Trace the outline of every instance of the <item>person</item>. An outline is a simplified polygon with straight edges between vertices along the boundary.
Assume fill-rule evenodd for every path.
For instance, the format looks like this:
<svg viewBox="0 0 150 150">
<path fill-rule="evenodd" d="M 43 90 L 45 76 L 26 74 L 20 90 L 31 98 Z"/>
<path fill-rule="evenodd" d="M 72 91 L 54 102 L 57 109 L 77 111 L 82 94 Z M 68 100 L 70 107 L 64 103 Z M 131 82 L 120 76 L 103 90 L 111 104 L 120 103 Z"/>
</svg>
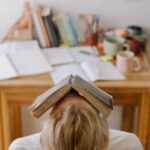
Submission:
<svg viewBox="0 0 150 150">
<path fill-rule="evenodd" d="M 23 13 L 21 17 L 9 30 L 2 40 L 2 42 L 13 40 L 31 40 L 32 38 L 32 26 L 33 22 L 31 9 L 30 7 L 30 3 L 27 1 L 25 1 L 24 4 L 24 8 Z"/>
<path fill-rule="evenodd" d="M 143 150 L 142 146 L 139 140 L 135 134 L 129 133 L 121 131 L 109 130 L 108 125 L 106 118 L 99 114 L 99 112 L 88 102 L 81 96 L 77 92 L 73 91 L 66 95 L 64 98 L 51 108 L 49 118 L 45 124 L 41 132 L 37 134 L 32 135 L 18 139 L 11 143 L 9 150 Z"/>
</svg>

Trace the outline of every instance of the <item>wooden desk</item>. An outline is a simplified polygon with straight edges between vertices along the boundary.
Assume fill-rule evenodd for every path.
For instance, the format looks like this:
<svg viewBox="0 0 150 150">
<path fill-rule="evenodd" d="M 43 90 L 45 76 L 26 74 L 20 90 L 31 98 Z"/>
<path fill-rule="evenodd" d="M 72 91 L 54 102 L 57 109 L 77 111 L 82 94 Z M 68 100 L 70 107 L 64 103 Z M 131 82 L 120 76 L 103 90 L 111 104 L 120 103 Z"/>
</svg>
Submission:
<svg viewBox="0 0 150 150">
<path fill-rule="evenodd" d="M 95 85 L 113 95 L 114 99 L 114 103 L 117 105 L 123 106 L 124 109 L 122 121 L 122 129 L 128 131 L 133 131 L 133 108 L 138 107 L 137 124 L 135 132 L 141 140 L 145 150 L 147 149 L 148 139 L 150 127 L 148 121 L 150 118 L 150 73 L 149 65 L 146 60 L 144 55 L 142 53 L 142 58 L 143 66 L 142 71 L 138 73 L 131 73 L 127 74 L 127 80 L 123 81 L 100 81 L 95 83 Z M 3 81 L 0 81 L 0 150 L 7 150 L 9 145 L 10 141 L 22 135 L 21 134 L 20 106 L 22 104 L 31 104 L 37 95 L 41 94 L 43 92 L 53 85 L 52 81 L 48 74 L 42 75 L 15 79 Z"/>
</svg>

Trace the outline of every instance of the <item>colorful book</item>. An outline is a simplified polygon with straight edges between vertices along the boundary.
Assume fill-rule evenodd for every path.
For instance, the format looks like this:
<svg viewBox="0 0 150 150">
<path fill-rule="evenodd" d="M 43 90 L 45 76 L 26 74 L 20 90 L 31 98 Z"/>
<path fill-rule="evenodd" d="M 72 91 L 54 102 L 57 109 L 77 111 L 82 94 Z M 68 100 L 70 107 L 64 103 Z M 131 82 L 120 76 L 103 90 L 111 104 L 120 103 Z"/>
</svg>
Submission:
<svg viewBox="0 0 150 150">
<path fill-rule="evenodd" d="M 66 18 L 66 22 L 68 27 L 68 31 L 69 31 L 72 42 L 73 47 L 74 46 L 78 46 L 78 40 L 76 32 L 74 27 L 73 24 L 72 20 L 70 16 L 67 16 Z"/>
</svg>

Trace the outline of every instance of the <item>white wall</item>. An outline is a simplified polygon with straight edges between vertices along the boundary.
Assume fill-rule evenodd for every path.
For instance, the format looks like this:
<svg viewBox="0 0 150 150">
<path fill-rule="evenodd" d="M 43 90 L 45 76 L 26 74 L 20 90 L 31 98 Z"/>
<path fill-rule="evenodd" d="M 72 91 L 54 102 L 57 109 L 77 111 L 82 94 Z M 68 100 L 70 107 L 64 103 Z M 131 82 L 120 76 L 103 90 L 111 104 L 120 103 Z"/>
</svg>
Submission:
<svg viewBox="0 0 150 150">
<path fill-rule="evenodd" d="M 150 38 L 150 21 L 149 17 L 150 11 L 149 7 L 150 5 L 150 0 L 73 0 L 30 0 L 32 4 L 32 7 L 39 3 L 44 3 L 42 4 L 48 5 L 57 10 L 64 12 L 66 12 L 74 16 L 77 16 L 77 14 L 82 13 L 93 13 L 98 14 L 101 18 L 101 25 L 107 27 L 105 28 L 112 27 L 125 27 L 129 25 L 139 25 L 143 27 L 148 33 Z M 0 0 L 0 38 L 2 38 L 8 29 L 17 19 L 21 14 L 23 0 Z M 31 133 L 40 129 L 41 125 L 37 124 L 42 121 L 40 119 L 38 122 L 33 119 L 29 114 L 27 116 L 26 107 L 23 107 L 22 111 L 23 125 L 23 131 L 24 135 L 27 134 Z M 121 112 L 120 108 L 116 108 L 114 113 L 110 119 L 110 121 L 111 127 L 115 128 L 119 128 L 120 124 Z"/>
<path fill-rule="evenodd" d="M 148 0 L 81 0 L 50 0 L 29 0 L 32 4 L 33 7 L 39 3 L 42 3 L 50 6 L 56 10 L 61 10 L 59 11 L 70 13 L 68 14 L 76 15 L 80 13 L 94 13 L 98 14 L 101 18 L 101 24 L 106 27 L 125 27 L 128 25 L 134 24 L 142 26 L 142 27 L 148 31 L 148 32 L 150 36 L 150 18 L 149 20 L 150 9 L 149 11 L 150 1 Z M 0 39 L 8 29 L 9 27 L 21 14 L 23 0 L 0 0 Z"/>
</svg>

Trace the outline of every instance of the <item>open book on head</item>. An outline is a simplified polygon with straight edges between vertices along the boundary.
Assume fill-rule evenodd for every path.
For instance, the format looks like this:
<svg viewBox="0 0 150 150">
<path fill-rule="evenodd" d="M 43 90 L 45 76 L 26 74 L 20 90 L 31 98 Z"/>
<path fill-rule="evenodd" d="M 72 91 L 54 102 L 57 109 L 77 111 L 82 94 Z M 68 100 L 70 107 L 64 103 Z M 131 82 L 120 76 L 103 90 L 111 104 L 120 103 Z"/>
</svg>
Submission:
<svg viewBox="0 0 150 150">
<path fill-rule="evenodd" d="M 70 74 L 77 75 L 78 75 L 85 79 L 85 80 L 93 82 L 101 80 L 124 80 L 125 78 L 116 68 L 112 63 L 108 62 L 100 62 L 102 61 L 96 62 L 91 62 L 85 61 L 79 64 L 77 63 L 68 64 L 54 67 L 54 70 L 55 71 L 51 72 L 51 76 L 55 84 L 56 84 L 62 80 L 64 78 Z"/>
<path fill-rule="evenodd" d="M 70 75 L 66 77 L 66 78 L 62 80 L 57 84 L 39 96 L 37 98 L 29 108 L 29 110 L 32 114 L 34 116 L 38 118 L 54 105 L 62 99 L 67 94 L 73 90 L 74 90 L 77 92 L 83 97 L 100 112 L 103 116 L 107 118 L 110 114 L 113 108 L 113 97 L 108 94 L 89 83 L 80 77 L 78 76 L 74 76 Z"/>
<path fill-rule="evenodd" d="M 47 73 L 53 70 L 52 69 L 52 68 L 47 61 L 40 50 L 40 49 L 25 50 L 24 48 L 24 50 L 20 50 L 15 52 L 3 54 L 0 55 L 0 80 L 2 80 L 17 77 L 31 75 L 39 74 L 43 73 Z"/>
</svg>

